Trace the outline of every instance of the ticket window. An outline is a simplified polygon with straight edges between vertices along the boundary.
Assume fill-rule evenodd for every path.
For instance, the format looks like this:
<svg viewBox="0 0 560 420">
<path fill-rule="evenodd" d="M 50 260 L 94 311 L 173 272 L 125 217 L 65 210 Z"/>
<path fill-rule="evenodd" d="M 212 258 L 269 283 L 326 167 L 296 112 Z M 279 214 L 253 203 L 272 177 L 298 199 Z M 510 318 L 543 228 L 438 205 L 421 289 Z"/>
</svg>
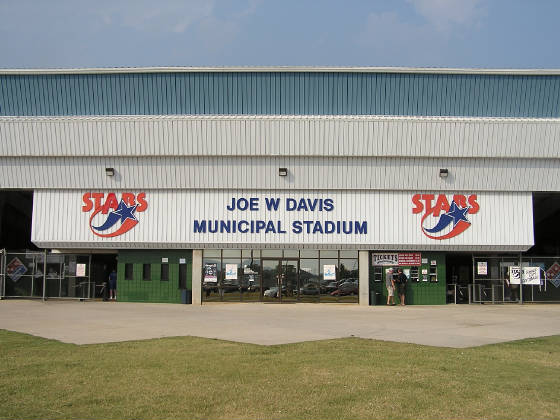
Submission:
<svg viewBox="0 0 560 420">
<path fill-rule="evenodd" d="M 393 280 L 396 280 L 399 273 L 398 272 L 399 269 L 402 269 L 404 274 L 405 274 L 408 279 L 409 282 L 415 282 L 415 283 L 419 282 L 420 272 L 420 271 L 418 266 L 404 266 L 400 267 L 393 267 Z M 387 271 L 392 267 L 390 267 L 385 270 Z"/>
</svg>

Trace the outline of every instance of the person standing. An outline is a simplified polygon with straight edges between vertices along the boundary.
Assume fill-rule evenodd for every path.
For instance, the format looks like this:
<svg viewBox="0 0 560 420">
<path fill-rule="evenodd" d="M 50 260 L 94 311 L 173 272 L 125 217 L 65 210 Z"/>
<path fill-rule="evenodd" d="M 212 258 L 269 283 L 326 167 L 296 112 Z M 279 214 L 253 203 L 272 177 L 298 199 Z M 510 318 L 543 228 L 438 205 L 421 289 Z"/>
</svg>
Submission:
<svg viewBox="0 0 560 420">
<path fill-rule="evenodd" d="M 406 285 L 408 280 L 407 276 L 403 273 L 403 269 L 399 268 L 397 278 L 395 282 L 397 286 L 400 301 L 400 305 L 404 306 L 405 304 Z"/>
<path fill-rule="evenodd" d="M 114 267 L 109 276 L 109 299 L 112 300 L 116 300 L 116 294 L 117 276 L 116 269 L 115 271 Z"/>
<path fill-rule="evenodd" d="M 387 300 L 387 305 L 395 305 L 394 300 L 394 290 L 395 286 L 393 278 L 393 268 L 388 268 L 386 272 L 386 278 Z"/>
</svg>

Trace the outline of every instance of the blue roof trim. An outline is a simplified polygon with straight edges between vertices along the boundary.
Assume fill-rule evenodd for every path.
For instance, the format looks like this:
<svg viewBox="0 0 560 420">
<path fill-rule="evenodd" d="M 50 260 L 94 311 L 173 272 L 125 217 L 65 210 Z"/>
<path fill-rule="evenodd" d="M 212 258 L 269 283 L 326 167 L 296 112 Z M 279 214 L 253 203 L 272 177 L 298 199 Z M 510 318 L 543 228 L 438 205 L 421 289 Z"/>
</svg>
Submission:
<svg viewBox="0 0 560 420">
<path fill-rule="evenodd" d="M 423 73 L 288 72 L 163 72 L 157 73 L 46 74 L 0 74 L 0 116 L 76 116 L 101 115 L 329 115 L 459 116 L 482 117 L 560 118 L 560 75 L 427 74 Z"/>
</svg>

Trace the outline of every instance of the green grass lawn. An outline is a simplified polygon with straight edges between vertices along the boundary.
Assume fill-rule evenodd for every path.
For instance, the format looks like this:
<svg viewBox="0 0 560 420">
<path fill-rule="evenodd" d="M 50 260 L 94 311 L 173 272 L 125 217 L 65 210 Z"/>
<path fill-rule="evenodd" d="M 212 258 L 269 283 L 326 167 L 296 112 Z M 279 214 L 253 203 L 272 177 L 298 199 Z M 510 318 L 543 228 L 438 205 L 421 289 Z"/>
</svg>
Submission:
<svg viewBox="0 0 560 420">
<path fill-rule="evenodd" d="M 0 330 L 0 418 L 154 419 L 159 418 L 204 419 L 317 419 L 415 418 L 560 419 L 560 336 L 466 349 L 450 349 L 358 339 L 342 339 L 268 347 L 188 337 L 96 345 L 77 346 Z"/>
</svg>

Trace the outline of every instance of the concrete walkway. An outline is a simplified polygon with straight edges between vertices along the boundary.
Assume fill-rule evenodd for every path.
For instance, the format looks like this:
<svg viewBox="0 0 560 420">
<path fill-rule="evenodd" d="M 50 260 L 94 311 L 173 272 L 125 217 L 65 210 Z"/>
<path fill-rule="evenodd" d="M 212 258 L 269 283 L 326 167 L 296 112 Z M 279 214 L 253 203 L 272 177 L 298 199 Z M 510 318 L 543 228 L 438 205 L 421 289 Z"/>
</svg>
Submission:
<svg viewBox="0 0 560 420">
<path fill-rule="evenodd" d="M 136 340 L 174 336 L 194 336 L 265 345 L 269 345 L 354 336 L 363 338 L 461 348 L 528 338 L 560 334 L 560 305 L 466 305 L 387 307 L 363 307 L 356 305 L 328 304 L 270 304 L 250 303 L 193 305 L 102 302 L 3 300 L 0 304 L 0 328 L 76 344 L 86 344 Z"/>
</svg>

